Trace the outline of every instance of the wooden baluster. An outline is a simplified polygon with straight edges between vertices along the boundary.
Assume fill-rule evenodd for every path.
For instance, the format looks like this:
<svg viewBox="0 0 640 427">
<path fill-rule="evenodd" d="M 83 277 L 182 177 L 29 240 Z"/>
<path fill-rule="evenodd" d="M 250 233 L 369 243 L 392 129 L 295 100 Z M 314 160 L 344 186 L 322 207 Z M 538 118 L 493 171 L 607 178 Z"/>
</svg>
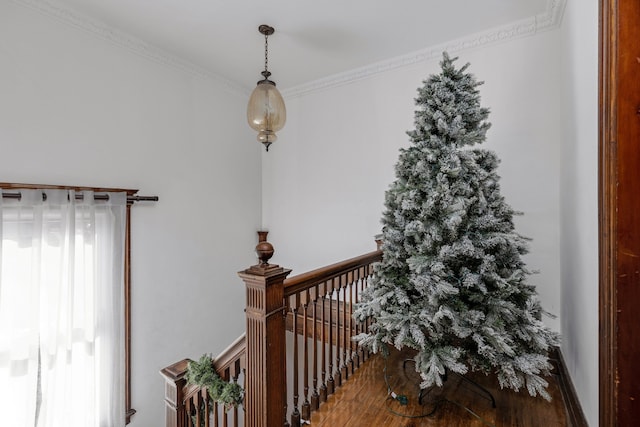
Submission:
<svg viewBox="0 0 640 427">
<path fill-rule="evenodd" d="M 190 397 L 194 417 L 191 418 L 196 426 L 201 426 L 202 421 L 201 398 L 199 391 Z"/>
<path fill-rule="evenodd" d="M 193 410 L 192 403 L 192 398 L 187 398 L 184 404 L 185 404 L 186 418 L 185 422 L 186 421 L 185 425 L 188 426 L 192 426 L 193 424 L 191 416 L 193 415 L 192 410 Z"/>
<path fill-rule="evenodd" d="M 209 398 L 208 393 L 208 392 L 207 388 L 203 389 L 203 399 L 205 404 L 203 417 L 205 422 L 204 423 L 205 427 L 210 427 L 210 412 L 214 403 Z"/>
<path fill-rule="evenodd" d="M 197 392 L 192 396 L 193 404 L 195 411 L 195 424 L 198 426 L 202 426 L 204 422 L 203 414 L 203 410 L 204 402 L 201 393 L 202 389 Z"/>
<path fill-rule="evenodd" d="M 328 376 L 327 371 L 326 348 L 326 344 L 327 340 L 326 333 L 327 329 L 326 324 L 326 308 L 325 301 L 326 301 L 325 294 L 326 290 L 324 289 L 321 297 L 322 305 L 321 311 L 322 313 L 322 329 L 321 352 L 322 382 L 320 389 L 320 401 L 324 403 L 327 399 L 328 393 Z"/>
<path fill-rule="evenodd" d="M 266 240 L 266 232 L 259 232 L 260 240 L 256 247 L 261 263 L 238 273 L 246 284 L 247 298 L 245 313 L 247 321 L 246 332 L 246 359 L 247 363 L 245 381 L 245 425 L 253 427 L 273 427 L 286 423 L 286 351 L 284 291 L 284 280 L 291 270 L 267 263 L 273 253 L 273 247 Z"/>
<path fill-rule="evenodd" d="M 318 377 L 318 345 L 317 347 L 318 337 L 317 324 L 318 320 L 317 313 L 318 291 L 318 286 L 316 285 L 314 289 L 314 294 L 312 303 L 313 305 L 312 311 L 313 313 L 313 342 L 312 340 L 313 346 L 313 389 L 311 399 L 311 406 L 314 411 L 319 409 Z"/>
<path fill-rule="evenodd" d="M 241 366 L 239 358 L 233 364 L 231 368 L 231 378 L 233 382 L 237 384 L 239 376 L 241 372 Z M 238 427 L 239 421 L 238 407 L 234 406 L 232 409 L 232 415 L 233 427 Z"/>
<path fill-rule="evenodd" d="M 199 391 L 198 393 L 194 394 L 191 398 L 194 408 L 195 406 L 196 418 L 196 426 L 199 426 L 198 427 L 202 425 L 202 406 L 204 402 L 202 402 L 202 395 Z"/>
<path fill-rule="evenodd" d="M 358 288 L 363 280 L 365 280 L 367 268 L 365 265 L 361 270 L 358 280 L 353 284 L 353 297 L 354 305 L 359 302 Z M 354 351 L 353 355 L 354 361 L 354 369 L 358 369 L 361 363 L 360 356 L 360 347 L 357 341 L 353 340 L 354 347 Z M 353 321 L 354 325 L 353 326 L 354 330 L 353 331 L 354 336 L 359 334 L 361 332 L 360 327 L 360 323 L 354 317 Z"/>
<path fill-rule="evenodd" d="M 222 403 L 221 405 L 218 405 L 221 407 L 222 419 L 222 427 L 228 427 L 229 421 L 229 413 Z M 228 378 L 223 378 L 226 380 L 228 380 Z"/>
<path fill-rule="evenodd" d="M 342 301 L 342 313 L 343 317 L 342 328 L 342 342 L 343 346 L 342 363 L 341 367 L 342 371 L 342 376 L 345 381 L 348 379 L 348 371 L 347 367 L 348 363 L 347 332 L 347 328 L 348 324 L 347 319 L 347 312 L 348 314 L 347 306 L 348 302 L 346 297 L 347 283 L 350 281 L 349 276 L 351 275 L 347 275 L 347 282 L 344 283 L 342 287 L 343 296 Z"/>
<path fill-rule="evenodd" d="M 340 277 L 334 279 L 334 283 L 337 283 L 337 287 L 335 290 L 336 299 L 332 301 L 332 306 L 335 306 L 335 319 L 336 317 L 335 326 L 335 343 L 336 347 L 335 362 L 335 381 L 336 387 L 340 387 L 342 385 L 341 362 L 341 344 L 340 325 L 341 321 L 340 308 Z"/>
<path fill-rule="evenodd" d="M 188 427 L 192 426 L 192 422 L 190 416 L 190 408 L 191 408 L 189 399 L 187 399 L 183 402 L 184 404 L 184 408 L 185 412 L 183 414 L 184 421 L 182 421 L 184 426 Z"/>
<path fill-rule="evenodd" d="M 348 309 L 349 317 L 349 329 L 348 327 L 349 335 L 349 362 L 348 366 L 349 374 L 352 375 L 356 368 L 354 359 L 355 347 L 355 343 L 353 339 L 354 333 L 353 307 L 353 285 L 354 281 L 357 282 L 357 278 L 349 283 L 349 311 Z"/>
<path fill-rule="evenodd" d="M 201 399 L 200 409 L 202 413 L 201 416 L 201 424 L 199 425 L 204 425 L 204 427 L 209 427 L 209 404 L 210 400 L 208 398 L 208 392 L 206 388 L 202 388 L 200 393 L 201 395 L 200 399 Z"/>
<path fill-rule="evenodd" d="M 360 303 L 361 297 L 361 292 L 363 284 L 367 277 L 366 273 L 357 284 L 356 282 L 355 297 L 356 301 Z M 364 333 L 364 322 L 360 321 L 357 324 L 357 328 L 356 334 Z M 359 364 L 362 364 L 363 360 L 362 359 L 362 348 L 358 343 L 357 348 L 357 352 L 359 360 L 358 361 Z"/>
<path fill-rule="evenodd" d="M 356 368 L 358 368 L 359 367 L 361 362 L 360 357 L 360 346 L 356 343 L 355 342 L 356 347 L 355 354 L 354 356 Z M 359 302 L 358 291 L 360 285 L 360 281 L 355 283 L 354 290 L 354 297 L 356 302 Z M 355 335 L 357 335 L 362 332 L 361 327 L 361 322 L 356 321 L 355 324 Z"/>
<path fill-rule="evenodd" d="M 363 278 L 360 282 L 356 284 L 356 301 L 360 301 L 360 296 L 363 289 L 363 282 L 367 279 Z M 361 365 L 364 361 L 363 346 L 358 345 L 357 351 L 358 365 Z M 357 324 L 357 334 L 366 332 L 366 326 L 364 321 L 359 321 Z"/>
<path fill-rule="evenodd" d="M 215 427 L 219 427 L 219 423 L 220 411 L 219 409 L 220 405 L 216 403 L 214 403 L 213 408 L 213 416 L 212 414 L 213 422 L 213 426 Z"/>
<path fill-rule="evenodd" d="M 209 416 L 211 408 L 212 402 L 209 398 L 208 394 L 208 390 L 204 387 L 201 391 L 202 396 L 203 410 L 202 419 L 204 422 L 204 427 L 210 427 L 210 416 Z"/>
<path fill-rule="evenodd" d="M 332 282 L 330 285 L 331 287 L 328 294 L 328 308 L 329 318 L 327 327 L 329 332 L 328 341 L 328 364 L 329 362 L 328 370 L 327 395 L 333 394 L 335 390 L 335 384 L 333 374 L 333 312 L 333 302 L 332 297 L 334 289 Z"/>
<path fill-rule="evenodd" d="M 203 389 L 204 393 L 203 392 L 204 404 L 204 427 L 211 427 L 211 418 L 209 415 L 215 404 L 210 398 L 209 400 L 209 390 L 205 389 Z"/>
<path fill-rule="evenodd" d="M 366 266 L 362 269 L 362 274 L 360 274 L 359 279 L 354 284 L 354 292 L 353 296 L 355 305 L 359 302 L 358 292 L 358 288 L 359 284 L 363 281 L 366 276 Z M 361 363 L 360 357 L 359 356 L 360 350 L 358 342 L 353 341 L 354 345 L 354 369 L 358 369 Z M 358 321 L 354 317 L 354 336 L 360 334 L 360 326 Z"/>
<path fill-rule="evenodd" d="M 367 360 L 370 358 L 371 354 L 370 350 L 367 347 L 364 352 L 365 356 L 365 360 Z M 367 331 L 369 331 L 372 323 L 372 319 L 370 316 L 366 321 Z M 368 276 L 366 281 L 364 283 L 364 288 L 368 288 L 369 284 L 369 280 L 371 276 Z"/>
<path fill-rule="evenodd" d="M 293 408 L 291 416 L 291 427 L 300 427 L 300 421 L 301 415 L 298 409 L 299 391 L 299 378 L 298 374 L 299 370 L 298 345 L 298 308 L 300 305 L 300 294 L 296 292 L 293 306 L 291 310 L 293 318 L 293 328 L 292 326 L 293 334 Z"/>
<path fill-rule="evenodd" d="M 368 318 L 364 320 L 363 325 L 363 332 L 367 333 L 369 331 L 370 319 Z M 362 359 L 363 362 L 367 360 L 368 358 L 368 351 L 365 347 L 361 347 L 361 351 Z M 362 285 L 361 290 L 363 291 L 365 290 L 367 286 L 367 282 L 368 278 L 362 282 Z"/>
<path fill-rule="evenodd" d="M 303 328 L 303 351 L 304 367 L 303 371 L 304 401 L 302 405 L 302 419 L 306 421 L 310 421 L 310 415 L 311 411 L 309 399 L 309 365 L 308 342 L 309 338 L 308 333 L 308 320 L 309 290 L 307 289 L 304 294 L 303 311 L 303 317 L 304 321 Z"/>
</svg>

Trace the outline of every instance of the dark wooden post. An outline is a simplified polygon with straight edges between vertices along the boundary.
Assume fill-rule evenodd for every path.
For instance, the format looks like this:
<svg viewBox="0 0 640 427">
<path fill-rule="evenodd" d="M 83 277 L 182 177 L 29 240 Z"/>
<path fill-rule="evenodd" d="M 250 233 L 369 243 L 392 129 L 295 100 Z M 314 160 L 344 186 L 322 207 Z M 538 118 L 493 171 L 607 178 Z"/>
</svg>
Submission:
<svg viewBox="0 0 640 427">
<path fill-rule="evenodd" d="M 250 427 L 270 427 L 286 425 L 286 363 L 284 280 L 291 271 L 268 263 L 273 253 L 273 247 L 266 240 L 267 232 L 259 232 L 259 243 L 255 248 L 261 263 L 238 273 L 246 285 L 246 358 L 247 364 L 245 382 L 245 426 Z"/>
<path fill-rule="evenodd" d="M 166 427 L 187 427 L 187 415 L 185 411 L 184 404 L 183 390 L 186 383 L 185 375 L 189 359 L 185 359 L 161 370 L 161 374 L 165 379 L 165 413 Z"/>
</svg>

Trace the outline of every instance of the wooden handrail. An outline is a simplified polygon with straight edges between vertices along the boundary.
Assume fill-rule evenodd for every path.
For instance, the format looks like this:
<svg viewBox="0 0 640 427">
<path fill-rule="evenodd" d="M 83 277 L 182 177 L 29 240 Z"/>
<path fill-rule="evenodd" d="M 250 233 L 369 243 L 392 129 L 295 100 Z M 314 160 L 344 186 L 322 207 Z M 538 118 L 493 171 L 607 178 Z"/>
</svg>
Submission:
<svg viewBox="0 0 640 427">
<path fill-rule="evenodd" d="M 199 411 L 200 405 L 193 403 L 201 396 L 206 394 L 201 387 L 186 382 L 186 375 L 190 359 L 184 359 L 161 370 L 160 374 L 165 378 L 166 427 L 185 427 L 191 425 L 188 419 L 189 415 L 186 411 L 185 407 L 192 407 Z M 245 369 L 246 351 L 246 339 L 244 333 L 211 361 L 219 376 L 227 381 L 236 380 L 241 370 Z M 237 423 L 237 410 L 233 415 L 235 426 Z M 220 411 L 216 411 L 214 415 Z"/>
<path fill-rule="evenodd" d="M 244 369 L 244 364 L 246 348 L 246 333 L 243 333 L 231 344 L 216 357 L 213 361 L 213 365 L 220 376 L 224 378 L 223 373 L 239 361 Z"/>
<path fill-rule="evenodd" d="M 223 377 L 226 369 L 235 364 L 239 360 L 243 360 L 245 357 L 246 343 L 246 334 L 244 333 L 217 356 L 212 362 L 218 374 Z M 190 359 L 184 359 L 160 370 L 161 375 L 167 379 L 175 380 L 185 377 Z"/>
<path fill-rule="evenodd" d="M 369 352 L 357 345 L 351 338 L 368 328 L 369 321 L 357 322 L 352 318 L 353 308 L 368 285 L 376 263 L 382 260 L 381 241 L 375 251 L 288 278 L 289 270 L 267 262 L 274 251 L 272 245 L 266 241 L 266 232 L 262 232 L 257 248 L 260 263 L 238 273 L 246 284 L 246 332 L 228 347 L 212 362 L 219 375 L 225 380 L 240 380 L 245 390 L 244 409 L 240 415 L 247 427 L 269 427 L 283 425 L 299 426 L 310 419 L 310 415 L 369 357 Z M 215 425 L 221 413 L 217 405 L 210 406 L 206 389 L 186 384 L 185 377 L 189 360 L 185 359 L 162 370 L 165 382 L 166 427 L 209 426 L 209 410 Z M 239 419 L 237 407 L 231 415 L 233 425 L 237 425 Z M 291 375 L 291 389 L 287 390 L 287 375 Z M 287 367 L 287 354 L 292 355 L 291 365 Z M 286 336 L 293 333 L 290 341 Z"/>
<path fill-rule="evenodd" d="M 360 267 L 364 267 L 382 260 L 382 250 L 378 250 L 343 261 L 339 262 L 285 279 L 284 284 L 284 294 L 287 298 L 328 280 L 339 276 L 345 273 L 356 269 Z"/>
</svg>

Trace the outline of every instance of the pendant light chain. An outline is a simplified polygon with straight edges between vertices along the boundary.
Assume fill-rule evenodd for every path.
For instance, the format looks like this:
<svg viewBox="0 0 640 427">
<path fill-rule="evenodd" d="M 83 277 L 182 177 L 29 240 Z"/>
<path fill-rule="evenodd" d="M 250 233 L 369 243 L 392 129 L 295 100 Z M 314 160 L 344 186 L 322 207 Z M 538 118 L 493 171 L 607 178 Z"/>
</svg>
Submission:
<svg viewBox="0 0 640 427">
<path fill-rule="evenodd" d="M 268 34 L 265 34 L 265 73 L 269 72 L 268 71 L 267 67 L 268 65 Z"/>
</svg>

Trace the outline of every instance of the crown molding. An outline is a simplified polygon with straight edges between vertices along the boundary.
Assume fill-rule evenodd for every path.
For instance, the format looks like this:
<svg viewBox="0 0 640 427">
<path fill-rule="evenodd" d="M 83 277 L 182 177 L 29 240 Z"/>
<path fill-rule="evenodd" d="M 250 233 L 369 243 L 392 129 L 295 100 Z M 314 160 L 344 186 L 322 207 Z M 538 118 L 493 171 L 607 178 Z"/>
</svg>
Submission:
<svg viewBox="0 0 640 427">
<path fill-rule="evenodd" d="M 422 62 L 441 57 L 443 51 L 453 53 L 492 45 L 537 34 L 541 32 L 559 28 L 561 24 L 565 6 L 567 0 L 548 0 L 543 13 L 498 27 L 433 46 L 404 55 L 375 63 L 307 83 L 282 90 L 283 96 L 289 98 L 297 97 L 359 81 L 389 71 L 411 66 Z"/>
<path fill-rule="evenodd" d="M 282 95 L 288 98 L 296 97 L 362 80 L 389 71 L 409 66 L 440 57 L 443 51 L 451 53 L 487 46 L 533 35 L 543 31 L 556 29 L 560 26 L 567 0 L 548 0 L 545 11 L 540 14 L 485 31 L 473 34 L 404 55 L 368 65 L 307 83 L 282 90 Z M 245 87 L 222 77 L 166 51 L 148 44 L 142 40 L 115 29 L 67 7 L 53 0 L 10 0 L 14 3 L 37 11 L 73 27 L 83 30 L 133 53 L 158 63 L 201 77 L 211 79 L 235 95 L 248 96 L 250 91 Z"/>
<path fill-rule="evenodd" d="M 177 69 L 199 77 L 213 80 L 227 90 L 237 95 L 248 96 L 250 92 L 245 87 L 224 78 L 166 51 L 151 45 L 142 40 L 115 29 L 105 24 L 76 11 L 53 0 L 10 0 L 14 3 L 36 11 L 70 26 L 87 32 L 97 37 L 154 62 Z"/>
</svg>

